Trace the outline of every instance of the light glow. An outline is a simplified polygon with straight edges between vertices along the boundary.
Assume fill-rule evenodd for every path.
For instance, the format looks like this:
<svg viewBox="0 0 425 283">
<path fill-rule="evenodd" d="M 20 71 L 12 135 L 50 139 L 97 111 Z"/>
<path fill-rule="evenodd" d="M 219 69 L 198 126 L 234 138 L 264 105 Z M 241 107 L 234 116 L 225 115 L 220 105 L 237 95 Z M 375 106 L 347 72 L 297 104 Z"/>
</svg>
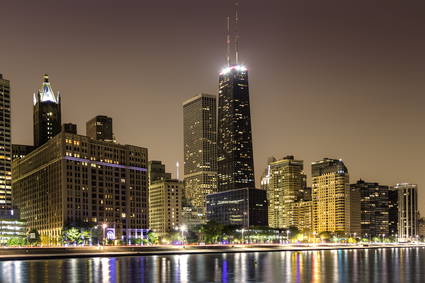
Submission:
<svg viewBox="0 0 425 283">
<path fill-rule="evenodd" d="M 238 65 L 234 65 L 230 67 L 225 69 L 218 75 L 222 75 L 227 73 L 231 71 L 231 70 L 246 71 L 248 70 L 246 69 L 248 68 L 244 67 Z"/>
</svg>

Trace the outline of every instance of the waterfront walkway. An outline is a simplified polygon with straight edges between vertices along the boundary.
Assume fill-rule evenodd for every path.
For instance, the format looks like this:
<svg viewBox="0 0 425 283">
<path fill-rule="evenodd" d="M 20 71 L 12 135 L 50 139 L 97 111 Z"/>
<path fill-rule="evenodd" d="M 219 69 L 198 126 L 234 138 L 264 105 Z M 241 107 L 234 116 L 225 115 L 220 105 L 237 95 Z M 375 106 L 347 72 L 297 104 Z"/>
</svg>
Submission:
<svg viewBox="0 0 425 283">
<path fill-rule="evenodd" d="M 288 245 L 267 244 L 263 245 L 192 245 L 178 246 L 170 245 L 148 246 L 119 246 L 65 247 L 32 247 L 10 248 L 0 248 L 0 261 L 21 260 L 49 259 L 72 258 L 109 257 L 136 256 L 161 255 L 182 254 L 228 253 L 253 252 L 300 251 L 354 249 L 371 249 L 392 248 L 425 247 L 425 244 L 393 244 L 349 245 L 330 244 Z"/>
</svg>

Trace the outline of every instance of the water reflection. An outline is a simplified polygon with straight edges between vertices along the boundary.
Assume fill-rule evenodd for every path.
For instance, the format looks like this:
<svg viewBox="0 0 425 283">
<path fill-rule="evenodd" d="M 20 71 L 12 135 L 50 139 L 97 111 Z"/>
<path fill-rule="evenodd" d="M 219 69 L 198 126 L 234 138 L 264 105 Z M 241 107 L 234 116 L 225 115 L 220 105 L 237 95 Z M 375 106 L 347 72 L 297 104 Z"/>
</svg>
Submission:
<svg viewBox="0 0 425 283">
<path fill-rule="evenodd" d="M 0 262 L 0 282 L 140 282 L 280 282 L 342 282 L 346 283 L 355 282 L 425 282 L 425 272 L 423 268 L 425 261 L 425 248 L 386 248 L 383 249 L 291 252 L 207 254 L 154 256 L 138 257 L 103 258 L 22 261 L 8 261 Z"/>
</svg>

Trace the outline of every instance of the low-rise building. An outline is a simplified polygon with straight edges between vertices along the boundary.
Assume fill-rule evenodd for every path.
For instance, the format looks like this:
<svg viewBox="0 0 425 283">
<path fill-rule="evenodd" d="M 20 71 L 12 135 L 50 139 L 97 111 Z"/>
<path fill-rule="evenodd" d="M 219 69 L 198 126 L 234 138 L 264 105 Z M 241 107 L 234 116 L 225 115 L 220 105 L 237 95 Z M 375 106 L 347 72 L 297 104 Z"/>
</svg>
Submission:
<svg viewBox="0 0 425 283">
<path fill-rule="evenodd" d="M 253 226 L 268 226 L 268 210 L 267 191 L 253 188 L 242 188 L 233 190 L 215 193 L 207 195 L 207 220 L 217 222 L 223 225 L 235 225 L 243 228 Z"/>
</svg>

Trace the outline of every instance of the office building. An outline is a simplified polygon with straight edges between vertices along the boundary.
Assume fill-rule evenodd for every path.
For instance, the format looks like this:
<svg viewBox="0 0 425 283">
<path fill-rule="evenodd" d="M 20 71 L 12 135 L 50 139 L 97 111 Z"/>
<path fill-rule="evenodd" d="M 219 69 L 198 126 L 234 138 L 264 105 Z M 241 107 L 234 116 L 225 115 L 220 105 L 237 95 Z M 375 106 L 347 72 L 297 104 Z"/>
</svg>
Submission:
<svg viewBox="0 0 425 283">
<path fill-rule="evenodd" d="M 33 104 L 34 103 L 33 119 L 34 135 L 34 145 L 36 148 L 42 145 L 48 141 L 57 134 L 61 132 L 61 107 L 59 91 L 57 97 L 55 97 L 53 90 L 50 84 L 48 75 L 46 74 L 44 77 L 44 81 L 40 90 L 39 88 L 37 96 L 34 92 Z"/>
<path fill-rule="evenodd" d="M 419 217 L 418 204 L 418 192 L 417 185 L 413 184 L 405 183 L 400 183 L 390 188 L 398 193 L 398 240 L 403 242 L 412 241 L 416 241 L 419 232 L 418 229 L 418 221 Z"/>
<path fill-rule="evenodd" d="M 222 224 L 223 225 L 235 225 L 241 228 L 247 228 L 251 226 L 268 226 L 268 209 L 267 192 L 264 190 L 252 188 L 243 188 L 240 189 L 215 193 L 207 195 L 207 217 L 208 221 L 214 221 Z"/>
<path fill-rule="evenodd" d="M 2 78 L 4 77 L 0 73 L 0 156 L 2 157 L 0 160 L 0 211 L 12 209 L 12 186 L 11 181 L 12 173 L 12 155 L 11 132 L 11 94 L 10 81 Z"/>
<path fill-rule="evenodd" d="M 96 140 L 111 142 L 115 142 L 113 131 L 113 125 L 112 118 L 110 117 L 99 115 L 89 120 L 86 124 L 86 136 Z"/>
<path fill-rule="evenodd" d="M 161 161 L 157 161 L 153 160 L 148 162 L 148 169 L 149 187 L 154 181 L 161 180 L 167 180 L 171 179 L 171 173 L 167 173 L 165 170 L 165 165 L 163 165 Z"/>
<path fill-rule="evenodd" d="M 360 192 L 350 189 L 348 169 L 341 160 L 324 158 L 324 159 L 316 162 L 312 162 L 312 231 L 318 233 L 327 231 L 343 233 L 360 235 Z M 358 203 L 353 200 L 357 199 Z"/>
<path fill-rule="evenodd" d="M 183 186 L 181 181 L 174 179 L 160 179 L 152 182 L 149 186 L 149 219 L 150 229 L 160 236 L 164 236 L 166 232 L 180 229 L 182 222 L 182 202 Z"/>
<path fill-rule="evenodd" d="M 147 171 L 148 152 L 146 148 L 129 145 L 121 145 L 92 139 L 88 137 L 75 134 L 74 127 L 69 125 L 63 129 L 70 129 L 70 132 L 63 131 L 50 139 L 45 143 L 21 159 L 15 159 L 12 164 L 13 196 L 13 202 L 21 211 L 21 217 L 26 220 L 29 229 L 35 228 L 42 234 L 50 236 L 59 240 L 63 226 L 72 223 L 91 223 L 95 225 L 106 225 L 106 235 L 108 239 L 127 240 L 131 238 L 143 238 L 149 230 Z"/>
<path fill-rule="evenodd" d="M 205 215 L 206 207 L 206 195 L 217 192 L 217 149 L 216 104 L 216 96 L 207 94 L 199 94 L 183 103 L 184 145 L 184 172 L 185 198 L 191 202 L 191 206 L 199 208 L 203 210 L 203 215 Z"/>
<path fill-rule="evenodd" d="M 229 67 L 219 74 L 219 91 L 218 114 L 218 134 L 217 138 L 218 148 L 218 191 L 220 192 L 249 187 L 255 188 L 254 165 L 250 107 L 248 79 L 248 69 L 237 64 Z"/>
<path fill-rule="evenodd" d="M 295 160 L 293 156 L 287 156 L 277 161 L 274 157 L 269 158 L 268 173 L 262 180 L 262 188 L 267 188 L 267 197 L 269 201 L 268 216 L 269 226 L 273 228 L 287 228 L 296 224 L 294 218 L 293 203 L 301 201 L 306 185 L 306 176 L 303 170 L 303 160 Z"/>
</svg>

